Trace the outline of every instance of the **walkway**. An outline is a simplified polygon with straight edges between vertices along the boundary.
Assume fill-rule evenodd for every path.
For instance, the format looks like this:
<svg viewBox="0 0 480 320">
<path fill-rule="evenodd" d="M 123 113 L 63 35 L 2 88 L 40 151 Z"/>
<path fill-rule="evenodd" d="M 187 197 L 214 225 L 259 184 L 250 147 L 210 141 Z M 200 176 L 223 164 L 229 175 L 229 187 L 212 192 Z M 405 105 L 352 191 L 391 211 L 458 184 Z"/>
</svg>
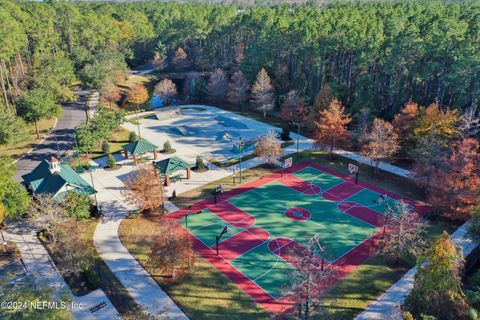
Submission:
<svg viewBox="0 0 480 320">
<path fill-rule="evenodd" d="M 350 151 L 347 151 L 338 149 L 333 151 L 334 153 L 343 157 L 354 160 L 360 163 L 368 165 L 373 167 L 374 163 L 372 159 L 369 158 Z M 400 176 L 410 179 L 412 178 L 410 171 L 390 164 L 386 162 L 381 161 L 379 164 L 379 169 Z"/>
<path fill-rule="evenodd" d="M 53 290 L 55 299 L 61 300 L 64 293 L 83 308 L 71 310 L 76 319 L 83 320 L 91 320 L 95 319 L 108 320 L 115 319 L 119 314 L 108 298 L 100 288 L 86 295 L 79 297 L 73 295 L 65 281 L 58 271 L 46 250 L 37 237 L 37 230 L 27 221 L 11 223 L 4 232 L 6 240 L 16 243 L 28 272 L 34 278 L 36 285 L 44 286 Z M 107 305 L 94 313 L 89 312 L 91 307 L 103 302 Z"/>
<path fill-rule="evenodd" d="M 133 168 L 130 160 L 118 162 L 123 165 L 121 169 L 114 171 L 108 171 L 101 169 L 96 170 L 93 174 L 94 178 L 95 187 L 98 192 L 98 200 L 104 214 L 103 221 L 98 224 L 94 234 L 94 244 L 99 254 L 135 301 L 142 306 L 147 311 L 163 318 L 184 320 L 188 319 L 184 313 L 150 276 L 133 256 L 129 252 L 123 245 L 119 238 L 118 231 L 119 226 L 123 219 L 128 216 L 128 211 L 135 208 L 125 205 L 121 193 L 123 189 L 123 183 L 120 178 L 125 179 Z M 90 182 L 90 177 L 85 173 L 83 178 Z"/>
<path fill-rule="evenodd" d="M 405 299 L 410 293 L 413 288 L 415 275 L 417 271 L 416 266 L 410 270 L 398 281 L 364 311 L 354 319 L 359 320 L 366 320 L 385 319 L 385 314 L 389 314 L 405 301 Z M 468 237 L 468 229 L 471 221 L 468 221 L 455 231 L 451 236 L 452 240 L 460 247 L 463 253 L 463 257 L 469 255 L 480 243 L 474 241 Z"/>
</svg>

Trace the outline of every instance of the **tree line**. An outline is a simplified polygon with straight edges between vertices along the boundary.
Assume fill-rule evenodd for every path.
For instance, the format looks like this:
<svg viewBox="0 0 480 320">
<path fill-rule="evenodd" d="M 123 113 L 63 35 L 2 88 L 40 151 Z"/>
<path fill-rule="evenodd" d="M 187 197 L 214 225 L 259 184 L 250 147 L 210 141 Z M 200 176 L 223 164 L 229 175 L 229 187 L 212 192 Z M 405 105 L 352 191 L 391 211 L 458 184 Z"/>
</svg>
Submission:
<svg viewBox="0 0 480 320">
<path fill-rule="evenodd" d="M 0 8 L 1 23 L 0 86 L 2 93 L 1 105 L 6 109 L 15 107 L 23 92 L 47 84 L 58 99 L 69 99 L 70 93 L 61 86 L 79 79 L 85 87 L 99 89 L 110 83 L 123 82 L 126 68 L 151 61 L 170 70 L 213 70 L 219 67 L 228 70 L 240 69 L 251 83 L 260 69 L 264 68 L 271 77 L 276 96 L 275 104 L 291 90 L 296 90 L 312 103 L 316 94 L 325 84 L 329 84 L 336 95 L 351 112 L 365 107 L 370 108 L 375 115 L 390 118 L 409 100 L 425 105 L 437 100 L 440 106 L 474 109 L 478 104 L 479 52 L 478 31 L 480 2 L 411 1 L 331 3 L 320 6 L 253 6 L 240 10 L 237 6 L 224 4 L 134 3 L 16 2 L 9 0 L 2 0 Z M 52 82 L 50 77 L 65 76 Z M 47 75 L 37 75 L 49 68 Z"/>
</svg>

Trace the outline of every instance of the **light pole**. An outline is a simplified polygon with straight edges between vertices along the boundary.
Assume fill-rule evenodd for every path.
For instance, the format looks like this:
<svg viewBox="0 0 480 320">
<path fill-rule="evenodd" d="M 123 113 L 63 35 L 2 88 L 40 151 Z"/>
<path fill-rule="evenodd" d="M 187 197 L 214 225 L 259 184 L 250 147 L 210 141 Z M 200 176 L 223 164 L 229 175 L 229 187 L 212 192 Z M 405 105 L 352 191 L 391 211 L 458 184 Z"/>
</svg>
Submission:
<svg viewBox="0 0 480 320">
<path fill-rule="evenodd" d="M 299 140 L 300 134 L 299 136 L 300 132 L 300 124 L 297 122 L 292 122 L 290 123 L 297 126 L 297 146 L 296 159 L 298 162 L 299 152 Z"/>
<path fill-rule="evenodd" d="M 325 270 L 324 269 L 324 260 L 323 256 L 325 251 L 323 247 L 320 244 L 317 238 L 315 236 L 311 238 L 310 243 L 312 243 L 313 242 L 318 248 L 321 254 L 320 256 L 321 258 L 321 271 Z"/>
<path fill-rule="evenodd" d="M 239 179 L 241 185 L 242 183 L 242 161 L 243 151 L 244 141 L 242 137 L 240 137 L 239 140 L 240 159 L 239 168 Z"/>
<path fill-rule="evenodd" d="M 140 120 L 139 115 L 140 111 L 139 109 L 139 105 L 137 102 L 137 121 L 138 135 L 139 137 L 138 136 L 139 140 L 141 136 L 140 129 Z"/>
</svg>

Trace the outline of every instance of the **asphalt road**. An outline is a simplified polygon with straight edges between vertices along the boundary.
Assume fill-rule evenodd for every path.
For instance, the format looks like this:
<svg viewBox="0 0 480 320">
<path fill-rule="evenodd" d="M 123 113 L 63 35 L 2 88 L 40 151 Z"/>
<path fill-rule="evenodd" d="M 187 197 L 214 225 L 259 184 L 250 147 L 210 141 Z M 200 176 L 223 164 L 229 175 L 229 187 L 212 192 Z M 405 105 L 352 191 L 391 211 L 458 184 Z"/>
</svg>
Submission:
<svg viewBox="0 0 480 320">
<path fill-rule="evenodd" d="M 22 176 L 32 171 L 43 159 L 47 159 L 53 155 L 58 157 L 66 151 L 71 148 L 74 142 L 73 136 L 74 128 L 86 121 L 86 115 L 84 109 L 84 104 L 81 102 L 74 102 L 72 103 L 66 103 L 62 105 L 64 111 L 55 128 L 42 144 L 38 146 L 32 151 L 16 162 L 17 169 L 14 177 L 16 181 L 22 182 Z"/>
</svg>

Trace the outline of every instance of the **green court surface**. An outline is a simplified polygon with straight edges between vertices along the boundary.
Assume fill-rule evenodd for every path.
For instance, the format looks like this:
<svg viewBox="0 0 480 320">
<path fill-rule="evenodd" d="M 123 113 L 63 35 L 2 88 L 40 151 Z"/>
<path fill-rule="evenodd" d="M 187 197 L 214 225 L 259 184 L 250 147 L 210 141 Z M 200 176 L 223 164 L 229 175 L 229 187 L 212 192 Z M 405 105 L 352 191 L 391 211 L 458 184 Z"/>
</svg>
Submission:
<svg viewBox="0 0 480 320">
<path fill-rule="evenodd" d="M 227 223 L 220 218 L 209 210 L 204 209 L 201 214 L 191 215 L 188 218 L 188 229 L 194 236 L 205 244 L 209 247 L 215 245 L 216 241 L 216 235 L 221 231 L 223 226 L 228 226 L 228 233 L 223 236 L 221 240 L 224 241 L 230 237 L 236 234 L 242 230 L 231 225 Z M 185 220 L 183 219 L 179 221 L 185 226 Z"/>
<path fill-rule="evenodd" d="M 311 183 L 319 187 L 323 191 L 324 191 L 344 182 L 344 180 L 340 178 L 318 170 L 312 167 L 307 167 L 293 173 L 292 175 L 300 179 Z"/>
<path fill-rule="evenodd" d="M 344 200 L 345 201 L 354 202 L 359 204 L 365 207 L 375 211 L 383 216 L 389 208 L 395 208 L 397 201 L 391 198 L 387 198 L 386 202 L 380 203 L 377 202 L 381 194 L 368 189 L 364 189 Z M 409 204 L 408 208 L 413 208 Z"/>
<path fill-rule="evenodd" d="M 282 249 L 282 257 L 269 250 L 268 243 L 282 237 L 285 245 L 290 240 L 306 247 L 311 237 L 316 236 L 324 251 L 322 255 L 328 262 L 333 263 L 347 254 L 378 231 L 377 227 L 367 222 L 366 215 L 384 214 L 388 207 L 395 205 L 395 200 L 388 198 L 385 203 L 377 204 L 380 194 L 371 190 L 364 188 L 343 201 L 357 203 L 359 210 L 355 210 L 358 215 L 345 213 L 339 207 L 340 203 L 323 198 L 322 193 L 314 194 L 306 194 L 300 191 L 313 184 L 325 191 L 345 182 L 345 180 L 311 167 L 306 167 L 278 180 L 274 180 L 250 190 L 229 198 L 225 207 L 239 209 L 255 218 L 255 227 L 268 231 L 269 240 L 250 248 L 240 236 L 229 240 L 229 250 L 237 250 L 238 255 L 232 256 L 232 260 L 224 259 L 249 279 L 258 285 L 275 300 L 281 298 L 285 293 L 293 274 L 295 267 L 283 259 L 288 248 Z M 224 241 L 244 230 L 226 223 L 206 207 L 201 214 L 188 216 L 188 228 L 197 238 L 209 247 L 215 245 L 215 235 L 219 233 L 223 226 L 227 225 L 229 230 L 222 240 Z M 367 207 L 374 211 L 362 212 L 360 207 Z M 347 183 L 342 191 L 350 187 Z M 359 189 L 352 186 L 352 192 Z M 217 206 L 215 212 L 222 208 Z"/>
<path fill-rule="evenodd" d="M 260 286 L 274 298 L 277 299 L 281 298 L 285 293 L 288 288 L 292 276 L 296 269 L 277 255 L 269 250 L 268 245 L 268 241 L 267 241 L 230 262 L 232 265 L 242 272 L 247 271 L 246 275 L 254 282 Z"/>
<path fill-rule="evenodd" d="M 303 245 L 313 236 L 317 236 L 325 250 L 324 258 L 333 262 L 371 236 L 377 231 L 375 227 L 343 212 L 338 208 L 336 203 L 324 199 L 319 195 L 306 195 L 275 181 L 227 200 L 233 205 L 253 216 L 256 220 L 256 225 L 268 231 L 273 239 L 281 237 L 292 239 Z M 307 209 L 311 214 L 311 219 L 304 221 L 297 221 L 286 218 L 285 213 L 286 209 L 297 207 Z"/>
</svg>

